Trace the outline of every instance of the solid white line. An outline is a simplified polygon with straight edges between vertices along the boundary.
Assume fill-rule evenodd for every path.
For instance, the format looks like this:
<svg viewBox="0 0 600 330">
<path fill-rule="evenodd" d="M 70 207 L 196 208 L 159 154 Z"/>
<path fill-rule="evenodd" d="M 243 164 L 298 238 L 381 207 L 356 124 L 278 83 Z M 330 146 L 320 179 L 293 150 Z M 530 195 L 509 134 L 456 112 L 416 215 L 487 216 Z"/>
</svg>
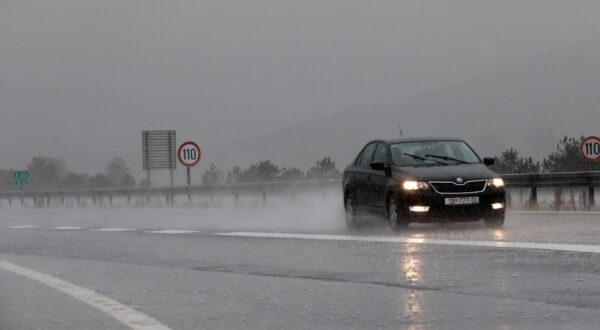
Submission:
<svg viewBox="0 0 600 330">
<path fill-rule="evenodd" d="M 136 310 L 126 306 L 110 298 L 91 290 L 76 285 L 52 276 L 19 266 L 6 261 L 0 260 L 0 269 L 17 274 L 38 282 L 62 292 L 105 313 L 134 330 L 172 330 L 154 319 Z"/>
<path fill-rule="evenodd" d="M 145 233 L 162 234 L 181 234 L 198 233 L 198 231 L 190 230 L 175 230 L 168 229 L 164 230 L 157 230 L 145 231 Z"/>
<path fill-rule="evenodd" d="M 70 226 L 60 226 L 56 227 L 52 227 L 49 229 L 58 230 L 79 230 L 83 229 L 82 227 Z"/>
<path fill-rule="evenodd" d="M 121 232 L 134 231 L 137 229 L 129 228 L 99 228 L 95 229 L 92 229 L 92 231 L 109 232 Z"/>
<path fill-rule="evenodd" d="M 15 226 L 9 226 L 9 228 L 16 229 L 28 229 L 39 228 L 39 226 L 33 225 L 19 225 Z"/>
<path fill-rule="evenodd" d="M 575 214 L 579 214 L 584 215 L 588 214 L 591 215 L 595 215 L 600 214 L 600 212 L 598 211 L 520 211 L 517 210 L 513 211 L 508 211 L 508 213 L 521 214 L 551 214 L 558 215 L 565 214 L 563 215 Z"/>
<path fill-rule="evenodd" d="M 545 243 L 523 242 L 493 241 L 475 241 L 451 240 L 420 238 L 400 237 L 355 236 L 347 235 L 331 235 L 309 234 L 277 233 L 245 232 L 228 232 L 226 233 L 216 233 L 212 235 L 235 237 L 277 238 L 286 239 L 320 240 L 337 241 L 377 242 L 390 243 L 402 243 L 415 244 L 436 245 L 459 246 L 502 248 L 528 249 L 573 252 L 583 252 L 600 254 L 600 245 L 594 245 L 563 244 Z"/>
</svg>

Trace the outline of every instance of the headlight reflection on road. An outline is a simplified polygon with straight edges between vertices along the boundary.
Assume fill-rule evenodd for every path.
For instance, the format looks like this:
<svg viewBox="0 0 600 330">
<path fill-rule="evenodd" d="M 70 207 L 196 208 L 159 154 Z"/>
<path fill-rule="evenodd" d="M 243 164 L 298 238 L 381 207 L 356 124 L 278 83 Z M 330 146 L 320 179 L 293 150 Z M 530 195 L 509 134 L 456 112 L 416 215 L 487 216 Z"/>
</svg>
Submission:
<svg viewBox="0 0 600 330">
<path fill-rule="evenodd" d="M 418 314 L 422 312 L 423 312 L 422 299 L 422 293 L 418 291 L 414 291 L 410 292 L 407 292 L 405 296 L 405 300 L 404 313 L 407 314 Z"/>
<path fill-rule="evenodd" d="M 417 254 L 421 248 L 419 244 L 409 244 L 403 256 L 401 261 L 402 265 L 402 271 L 407 281 L 411 284 L 419 284 L 422 279 L 421 269 L 422 263 L 420 258 Z"/>
<path fill-rule="evenodd" d="M 407 244 L 402 256 L 398 261 L 398 271 L 402 273 L 406 281 L 411 284 L 416 285 L 422 283 L 422 261 L 420 257 L 420 253 L 422 248 L 421 244 Z M 424 310 L 422 292 L 414 290 L 406 290 L 402 300 L 403 302 L 398 313 L 404 317 L 416 318 L 414 321 L 422 318 Z M 405 329 L 416 330 L 424 330 L 423 326 L 419 323 L 411 324 Z M 414 239 L 418 241 L 419 237 Z"/>
<path fill-rule="evenodd" d="M 504 240 L 505 237 L 504 230 L 500 229 L 497 229 L 493 231 L 494 239 L 497 240 L 501 241 Z"/>
</svg>

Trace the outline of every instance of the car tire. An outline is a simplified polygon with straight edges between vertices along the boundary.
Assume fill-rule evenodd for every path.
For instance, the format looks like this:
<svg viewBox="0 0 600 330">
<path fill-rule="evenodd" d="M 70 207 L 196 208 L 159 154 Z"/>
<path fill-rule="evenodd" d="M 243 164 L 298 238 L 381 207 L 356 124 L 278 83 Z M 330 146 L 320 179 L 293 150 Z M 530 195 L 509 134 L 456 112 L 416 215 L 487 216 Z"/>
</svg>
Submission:
<svg viewBox="0 0 600 330">
<path fill-rule="evenodd" d="M 493 228 L 500 228 L 504 225 L 505 215 L 503 214 L 504 215 L 499 215 L 489 216 L 484 218 L 484 222 L 488 227 Z"/>
<path fill-rule="evenodd" d="M 359 223 L 356 208 L 356 203 L 354 198 L 351 193 L 347 193 L 345 199 L 345 215 L 346 225 L 349 230 L 354 231 L 358 230 L 359 227 Z"/>
<path fill-rule="evenodd" d="M 387 214 L 388 222 L 390 229 L 394 232 L 399 232 L 404 230 L 408 227 L 408 223 L 402 215 L 396 195 L 394 193 L 388 197 L 387 208 Z"/>
</svg>

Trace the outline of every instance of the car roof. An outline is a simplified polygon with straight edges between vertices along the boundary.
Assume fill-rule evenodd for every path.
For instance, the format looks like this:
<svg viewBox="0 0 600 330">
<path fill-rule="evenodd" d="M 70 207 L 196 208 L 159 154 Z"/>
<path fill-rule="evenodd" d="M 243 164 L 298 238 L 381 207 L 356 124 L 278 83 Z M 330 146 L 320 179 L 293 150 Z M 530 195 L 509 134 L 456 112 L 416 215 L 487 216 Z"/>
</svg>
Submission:
<svg viewBox="0 0 600 330">
<path fill-rule="evenodd" d="M 383 140 L 374 140 L 377 141 L 382 141 L 391 144 L 409 142 L 418 142 L 439 141 L 460 141 L 464 142 L 464 140 L 460 138 L 452 137 L 404 137 L 400 138 Z"/>
</svg>

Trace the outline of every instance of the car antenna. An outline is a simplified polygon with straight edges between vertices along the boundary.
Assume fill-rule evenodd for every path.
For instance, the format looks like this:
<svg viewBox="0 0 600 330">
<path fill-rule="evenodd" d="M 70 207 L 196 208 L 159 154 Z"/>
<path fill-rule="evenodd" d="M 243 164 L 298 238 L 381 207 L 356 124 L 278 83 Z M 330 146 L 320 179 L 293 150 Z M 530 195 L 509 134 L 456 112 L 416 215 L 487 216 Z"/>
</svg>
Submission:
<svg viewBox="0 0 600 330">
<path fill-rule="evenodd" d="M 399 123 L 397 123 L 397 126 L 401 137 L 403 136 L 403 132 Z"/>
</svg>

